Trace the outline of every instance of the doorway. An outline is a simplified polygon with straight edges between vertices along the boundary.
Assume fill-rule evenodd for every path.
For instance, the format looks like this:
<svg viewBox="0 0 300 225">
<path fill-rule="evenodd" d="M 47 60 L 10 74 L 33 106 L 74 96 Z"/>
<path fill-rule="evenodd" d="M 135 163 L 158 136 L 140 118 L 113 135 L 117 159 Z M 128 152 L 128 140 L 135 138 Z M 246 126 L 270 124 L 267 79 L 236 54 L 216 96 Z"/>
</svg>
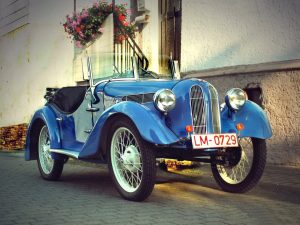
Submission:
<svg viewBox="0 0 300 225">
<path fill-rule="evenodd" d="M 159 19 L 160 23 L 160 56 L 161 56 L 159 61 L 160 65 L 160 69 L 162 72 L 168 70 L 168 58 L 171 54 L 174 60 L 178 60 L 180 66 L 181 46 L 181 32 L 182 10 L 182 0 L 159 0 L 159 11 L 160 15 Z"/>
<path fill-rule="evenodd" d="M 248 95 L 248 99 L 254 102 L 264 109 L 263 102 L 263 94 L 262 89 L 259 84 L 255 84 L 251 83 L 252 84 L 248 84 L 244 89 L 244 90 L 247 94 Z"/>
</svg>

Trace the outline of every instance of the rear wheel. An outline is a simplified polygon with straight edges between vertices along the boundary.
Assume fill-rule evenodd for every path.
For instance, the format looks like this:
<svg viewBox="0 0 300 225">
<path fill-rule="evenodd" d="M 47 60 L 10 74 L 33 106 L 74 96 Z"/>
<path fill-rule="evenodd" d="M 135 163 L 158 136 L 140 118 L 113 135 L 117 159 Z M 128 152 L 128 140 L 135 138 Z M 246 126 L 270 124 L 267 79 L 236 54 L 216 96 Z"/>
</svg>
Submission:
<svg viewBox="0 0 300 225">
<path fill-rule="evenodd" d="M 118 191 L 124 199 L 135 201 L 143 201 L 150 195 L 154 187 L 156 173 L 155 158 L 153 152 L 148 143 L 143 140 L 135 126 L 130 120 L 125 118 L 115 122 L 112 127 L 110 138 L 111 139 L 109 157 L 109 168 L 111 176 Z"/>
<path fill-rule="evenodd" d="M 239 141 L 240 148 L 236 150 L 234 154 L 231 157 L 227 158 L 228 162 L 226 165 L 222 165 L 212 164 L 211 167 L 213 175 L 215 179 L 218 184 L 224 191 L 238 193 L 242 193 L 247 191 L 253 188 L 257 183 L 260 179 L 263 173 L 265 167 L 266 161 L 266 147 L 265 140 L 261 139 L 253 138 L 241 138 Z"/>
<path fill-rule="evenodd" d="M 46 125 L 43 125 L 40 129 L 40 130 L 37 142 L 38 156 L 38 167 L 41 175 L 44 179 L 49 180 L 55 180 L 59 179 L 62 173 L 63 168 L 64 164 L 64 161 L 60 160 L 56 160 L 52 159 L 50 149 L 50 141 L 48 129 Z"/>
</svg>

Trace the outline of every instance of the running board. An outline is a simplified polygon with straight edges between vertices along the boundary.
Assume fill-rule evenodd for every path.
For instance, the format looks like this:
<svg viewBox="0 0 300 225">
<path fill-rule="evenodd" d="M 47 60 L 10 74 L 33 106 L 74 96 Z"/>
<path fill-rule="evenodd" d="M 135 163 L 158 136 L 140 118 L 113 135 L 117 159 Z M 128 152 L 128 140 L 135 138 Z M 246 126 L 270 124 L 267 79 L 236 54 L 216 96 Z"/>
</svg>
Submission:
<svg viewBox="0 0 300 225">
<path fill-rule="evenodd" d="M 72 151 L 63 149 L 50 149 L 50 153 L 51 152 L 62 154 L 78 159 L 79 155 L 79 152 Z"/>
</svg>

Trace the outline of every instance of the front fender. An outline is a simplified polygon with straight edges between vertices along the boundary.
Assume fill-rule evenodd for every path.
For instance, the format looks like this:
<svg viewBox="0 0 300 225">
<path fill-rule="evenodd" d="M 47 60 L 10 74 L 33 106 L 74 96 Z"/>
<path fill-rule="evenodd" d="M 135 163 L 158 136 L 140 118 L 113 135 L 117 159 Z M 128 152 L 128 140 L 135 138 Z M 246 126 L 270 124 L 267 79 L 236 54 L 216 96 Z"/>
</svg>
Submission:
<svg viewBox="0 0 300 225">
<path fill-rule="evenodd" d="M 272 132 L 270 124 L 265 112 L 264 112 L 262 108 L 255 103 L 251 101 L 246 101 L 243 107 L 239 111 L 235 112 L 230 111 L 227 106 L 222 110 L 221 115 L 221 119 L 222 133 L 233 132 L 239 133 L 239 137 L 252 137 L 264 139 L 270 138 L 272 136 Z M 242 123 L 244 125 L 244 129 L 239 132 L 237 131 L 236 126 L 238 123 Z"/>
<path fill-rule="evenodd" d="M 127 101 L 115 105 L 106 110 L 99 119 L 93 129 L 79 156 L 80 158 L 84 158 L 89 157 L 95 155 L 100 147 L 101 137 L 106 130 L 102 129 L 105 127 L 106 122 L 110 120 L 115 114 L 121 114 L 126 116 L 131 119 L 139 131 L 143 139 L 151 143 L 161 145 L 166 145 L 180 141 L 179 138 L 166 126 L 164 116 L 159 113 L 154 112 L 155 109 L 151 109 L 135 102 Z"/>
<path fill-rule="evenodd" d="M 149 108 L 135 102 L 128 102 L 130 101 L 117 105 L 114 110 L 119 113 L 121 113 L 125 115 L 131 119 L 139 131 L 142 137 L 147 141 L 151 143 L 162 145 L 167 145 L 179 141 L 179 138 L 169 129 L 165 123 L 165 116 L 159 112 L 153 107 Z"/>
<path fill-rule="evenodd" d="M 34 149 L 33 142 L 34 138 L 38 138 L 36 129 L 40 126 L 41 122 L 42 122 L 47 125 L 50 139 L 50 147 L 54 149 L 60 149 L 61 147 L 61 142 L 59 128 L 58 124 L 56 120 L 56 116 L 52 109 L 48 106 L 44 106 L 44 107 L 35 112 L 35 113 L 31 121 L 27 132 L 25 150 L 25 160 L 31 160 L 36 159 L 36 154 L 33 153 Z"/>
</svg>

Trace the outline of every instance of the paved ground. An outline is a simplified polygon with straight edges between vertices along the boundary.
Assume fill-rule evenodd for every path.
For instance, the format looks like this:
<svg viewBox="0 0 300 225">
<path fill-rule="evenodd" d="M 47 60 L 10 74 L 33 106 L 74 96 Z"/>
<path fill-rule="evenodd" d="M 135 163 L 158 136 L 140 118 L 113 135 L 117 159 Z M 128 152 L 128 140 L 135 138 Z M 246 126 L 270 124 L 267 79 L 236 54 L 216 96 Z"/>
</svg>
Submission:
<svg viewBox="0 0 300 225">
<path fill-rule="evenodd" d="M 85 166 L 72 163 L 66 164 L 61 181 L 57 182 L 49 182 L 41 179 L 35 161 L 25 162 L 20 154 L 0 153 L 0 224 L 131 224 L 300 224 L 300 168 L 268 166 L 261 182 L 250 192 L 246 194 L 231 194 L 220 191 L 213 179 L 210 172 L 206 166 L 201 167 L 201 172 L 194 170 L 186 171 L 182 174 L 172 174 L 160 171 L 158 175 L 157 183 L 152 194 L 146 201 L 141 203 L 131 202 L 122 199 L 115 190 L 108 174 L 106 167 Z"/>
</svg>

